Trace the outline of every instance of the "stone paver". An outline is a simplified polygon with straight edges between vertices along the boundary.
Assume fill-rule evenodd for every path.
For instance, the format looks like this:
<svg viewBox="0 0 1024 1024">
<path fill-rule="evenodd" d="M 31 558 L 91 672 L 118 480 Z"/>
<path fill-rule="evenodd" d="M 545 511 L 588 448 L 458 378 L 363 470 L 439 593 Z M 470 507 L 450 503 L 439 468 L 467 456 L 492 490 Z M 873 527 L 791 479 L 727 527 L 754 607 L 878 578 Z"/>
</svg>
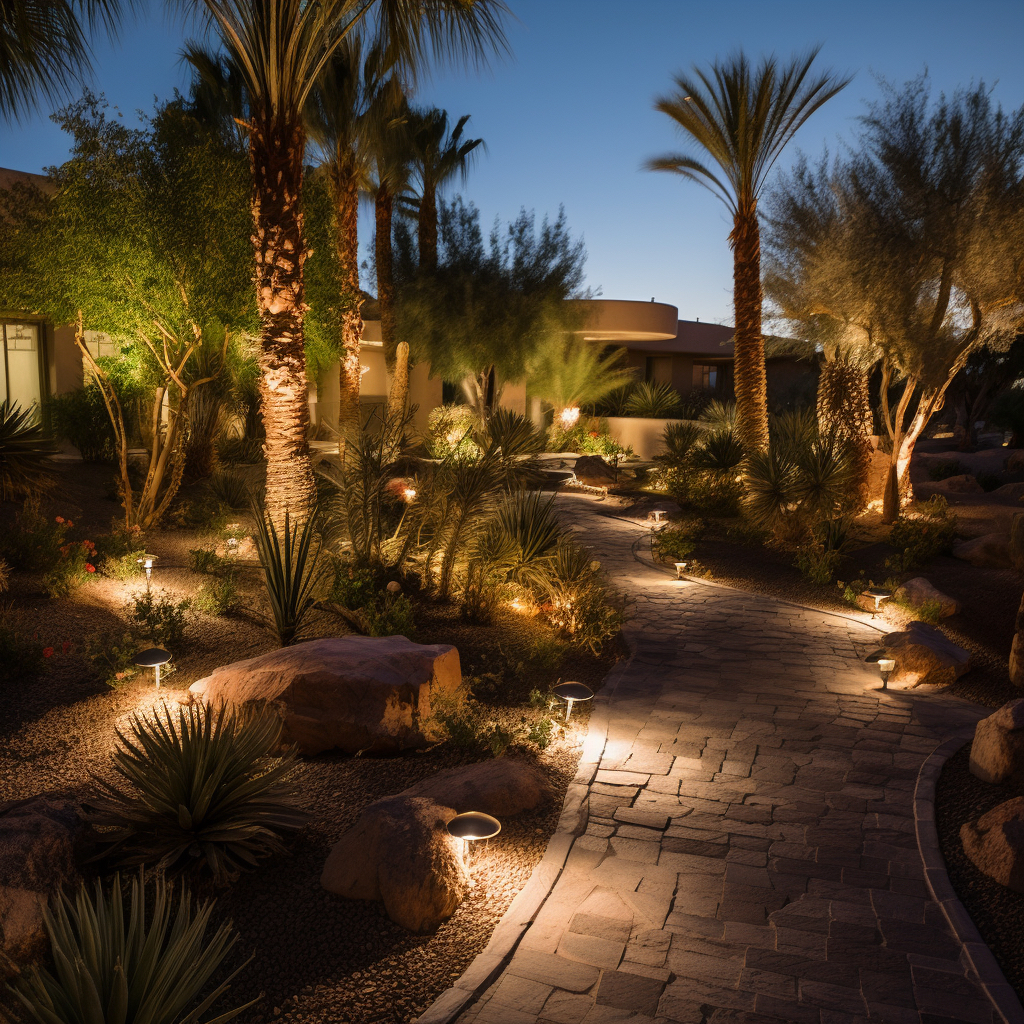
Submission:
<svg viewBox="0 0 1024 1024">
<path fill-rule="evenodd" d="M 632 606 L 626 632 L 634 657 L 616 671 L 599 700 L 607 702 L 608 732 L 600 764 L 590 783 L 586 831 L 575 840 L 562 874 L 499 980 L 460 1017 L 460 1022 L 546 1024 L 670 1024 L 777 1024 L 781 1022 L 931 1024 L 956 1021 L 995 1024 L 999 1019 L 927 886 L 915 835 L 913 801 L 918 769 L 939 742 L 987 712 L 965 702 L 933 694 L 880 693 L 876 674 L 862 662 L 879 638 L 868 626 L 736 591 L 674 580 L 634 559 L 630 547 L 644 529 L 613 518 L 611 504 L 566 494 L 558 502 Z"/>
</svg>

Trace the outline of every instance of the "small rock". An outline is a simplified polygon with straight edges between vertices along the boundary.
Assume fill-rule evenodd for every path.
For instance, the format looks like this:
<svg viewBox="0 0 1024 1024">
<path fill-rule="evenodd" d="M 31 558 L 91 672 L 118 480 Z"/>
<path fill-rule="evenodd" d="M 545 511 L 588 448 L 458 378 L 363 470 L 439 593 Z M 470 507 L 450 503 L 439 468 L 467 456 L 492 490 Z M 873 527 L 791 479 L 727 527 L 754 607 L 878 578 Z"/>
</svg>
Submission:
<svg viewBox="0 0 1024 1024">
<path fill-rule="evenodd" d="M 883 646 L 888 656 L 897 662 L 890 681 L 894 686 L 913 687 L 923 684 L 948 685 L 966 673 L 970 666 L 971 654 L 948 639 L 935 627 L 920 621 L 912 621 L 904 630 L 888 634 L 883 640 Z"/>
<path fill-rule="evenodd" d="M 614 486 L 616 479 L 615 473 L 612 467 L 608 465 L 602 457 L 594 455 L 588 455 L 577 458 L 574 469 L 577 480 L 584 485 L 597 487 Z"/>
<path fill-rule="evenodd" d="M 976 728 L 970 756 L 970 772 L 985 782 L 999 784 L 1007 782 L 1024 785 L 1024 699 L 1018 699 L 1007 703 L 993 714 L 979 721 Z"/>
<path fill-rule="evenodd" d="M 980 870 L 1001 884 L 1024 894 L 1024 797 L 1017 797 L 1000 804 L 979 818 L 977 822 L 964 824 L 959 832 L 965 853 Z"/>
<path fill-rule="evenodd" d="M 959 602 L 938 590 L 925 577 L 917 577 L 904 582 L 896 591 L 894 596 L 910 605 L 914 610 L 919 609 L 927 603 L 938 604 L 939 608 L 939 616 L 943 618 L 959 613 L 961 607 Z"/>
<path fill-rule="evenodd" d="M 954 557 L 966 561 L 975 566 L 1005 569 L 1010 566 L 1009 534 L 993 533 L 959 543 L 953 547 L 952 553 Z"/>
</svg>

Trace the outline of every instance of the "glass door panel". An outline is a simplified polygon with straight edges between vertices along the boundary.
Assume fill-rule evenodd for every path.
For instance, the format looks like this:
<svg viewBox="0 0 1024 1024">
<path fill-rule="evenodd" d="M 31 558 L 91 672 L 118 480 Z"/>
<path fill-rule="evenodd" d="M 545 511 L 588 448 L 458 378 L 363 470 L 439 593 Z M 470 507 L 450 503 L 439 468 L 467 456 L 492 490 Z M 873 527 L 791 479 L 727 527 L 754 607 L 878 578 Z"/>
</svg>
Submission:
<svg viewBox="0 0 1024 1024">
<path fill-rule="evenodd" d="M 39 408 L 42 396 L 40 374 L 39 328 L 37 324 L 4 323 L 3 328 L 5 353 L 3 381 L 5 396 L 12 405 L 17 403 L 22 409 Z"/>
</svg>

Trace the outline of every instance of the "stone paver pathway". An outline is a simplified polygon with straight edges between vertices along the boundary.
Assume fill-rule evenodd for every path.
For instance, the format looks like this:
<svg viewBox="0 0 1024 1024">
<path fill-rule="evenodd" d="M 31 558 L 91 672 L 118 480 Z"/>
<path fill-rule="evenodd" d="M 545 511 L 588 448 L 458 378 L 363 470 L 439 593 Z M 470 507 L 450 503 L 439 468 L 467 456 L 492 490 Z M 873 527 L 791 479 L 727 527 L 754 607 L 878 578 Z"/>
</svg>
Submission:
<svg viewBox="0 0 1024 1024">
<path fill-rule="evenodd" d="M 616 509 L 587 497 L 563 495 L 559 505 L 634 607 L 626 632 L 635 656 L 617 670 L 605 691 L 609 724 L 606 746 L 590 783 L 587 831 L 576 840 L 559 880 L 498 981 L 459 1018 L 463 1024 L 615 1024 L 619 1022 L 859 1024 L 868 1021 L 920 1024 L 960 1021 L 991 1024 L 999 1019 L 927 886 L 915 835 L 913 799 L 919 768 L 937 744 L 984 713 L 973 705 L 936 695 L 882 694 L 863 657 L 877 645 L 878 632 L 858 623 L 736 591 L 674 580 L 632 558 L 630 546 L 644 530 L 607 516 Z"/>
</svg>

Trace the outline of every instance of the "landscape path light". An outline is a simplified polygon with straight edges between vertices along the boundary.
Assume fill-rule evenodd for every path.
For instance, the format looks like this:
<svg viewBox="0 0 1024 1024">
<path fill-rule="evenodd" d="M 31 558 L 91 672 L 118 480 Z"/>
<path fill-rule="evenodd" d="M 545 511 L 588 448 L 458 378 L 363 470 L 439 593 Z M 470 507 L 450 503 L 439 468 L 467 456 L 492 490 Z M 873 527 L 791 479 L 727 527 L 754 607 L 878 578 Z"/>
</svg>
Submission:
<svg viewBox="0 0 1024 1024">
<path fill-rule="evenodd" d="M 501 823 L 494 817 L 483 812 L 471 811 L 458 814 L 447 823 L 448 834 L 454 838 L 462 840 L 463 858 L 468 871 L 469 865 L 470 842 L 480 840 L 488 840 L 498 834 L 501 829 Z"/>
<path fill-rule="evenodd" d="M 587 685 L 577 682 L 567 682 L 554 687 L 552 692 L 558 697 L 566 701 L 566 709 L 565 720 L 569 720 L 574 703 L 578 701 L 587 701 L 593 698 L 593 692 Z"/>
<path fill-rule="evenodd" d="M 688 565 L 688 561 L 678 561 L 674 563 L 676 574 L 676 578 L 682 581 L 686 569 Z"/>
<path fill-rule="evenodd" d="M 157 555 L 149 553 L 142 553 L 136 560 L 139 565 L 144 569 L 147 581 L 147 589 L 150 587 L 151 575 L 154 564 L 158 559 Z"/>
<path fill-rule="evenodd" d="M 888 680 L 896 664 L 895 659 L 889 657 L 886 651 L 884 649 L 874 652 L 865 659 L 867 663 L 872 663 L 876 664 L 882 681 L 882 690 L 887 691 Z"/>
<path fill-rule="evenodd" d="M 864 595 L 873 599 L 875 603 L 874 611 L 872 613 L 872 618 L 875 618 L 880 608 L 883 601 L 890 599 L 893 595 L 892 591 L 884 588 L 879 588 L 873 587 L 865 591 Z"/>
<path fill-rule="evenodd" d="M 666 514 L 665 510 L 661 509 L 654 509 L 649 514 L 649 518 L 653 520 L 654 523 L 661 523 L 663 518 Z"/>
<path fill-rule="evenodd" d="M 134 662 L 137 666 L 144 668 L 153 668 L 155 673 L 155 684 L 158 689 L 160 685 L 160 667 L 171 661 L 171 654 L 160 648 L 149 648 L 136 655 Z"/>
</svg>

